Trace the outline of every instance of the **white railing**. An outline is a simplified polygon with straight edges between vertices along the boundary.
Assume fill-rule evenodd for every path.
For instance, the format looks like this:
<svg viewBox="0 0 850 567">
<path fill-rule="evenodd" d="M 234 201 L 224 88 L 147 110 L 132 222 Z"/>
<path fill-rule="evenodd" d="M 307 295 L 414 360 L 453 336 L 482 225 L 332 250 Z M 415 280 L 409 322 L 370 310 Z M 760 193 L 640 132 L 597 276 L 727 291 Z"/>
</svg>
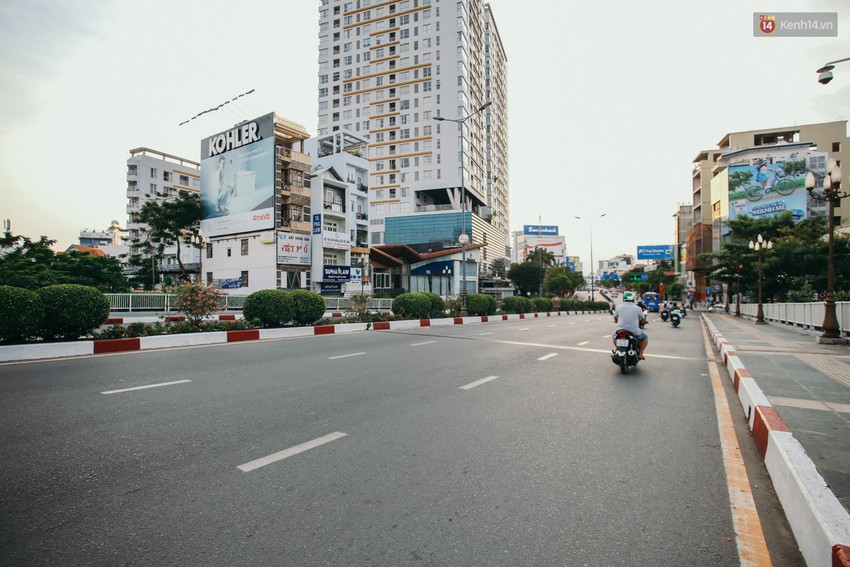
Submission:
<svg viewBox="0 0 850 567">
<path fill-rule="evenodd" d="M 822 330 L 822 325 L 825 313 L 825 305 L 821 302 L 814 302 L 810 303 L 763 303 L 763 311 L 765 319 L 767 320 L 814 330 Z M 842 335 L 850 335 L 850 302 L 836 302 L 836 315 Z M 757 317 L 758 305 L 754 303 L 741 304 L 741 314 L 753 318 Z M 730 304 L 730 311 L 734 312 L 736 305 Z"/>
<path fill-rule="evenodd" d="M 110 311 L 115 312 L 126 311 L 130 312 L 137 311 L 150 311 L 167 312 L 176 311 L 173 306 L 177 294 L 155 293 L 106 293 L 106 297 L 110 300 Z M 324 298 L 327 311 L 346 311 L 350 306 L 350 300 L 346 298 Z M 246 296 L 232 295 L 225 295 L 225 305 L 223 310 L 239 310 L 243 308 Z M 371 310 L 376 311 L 391 311 L 393 299 L 372 299 Z"/>
</svg>

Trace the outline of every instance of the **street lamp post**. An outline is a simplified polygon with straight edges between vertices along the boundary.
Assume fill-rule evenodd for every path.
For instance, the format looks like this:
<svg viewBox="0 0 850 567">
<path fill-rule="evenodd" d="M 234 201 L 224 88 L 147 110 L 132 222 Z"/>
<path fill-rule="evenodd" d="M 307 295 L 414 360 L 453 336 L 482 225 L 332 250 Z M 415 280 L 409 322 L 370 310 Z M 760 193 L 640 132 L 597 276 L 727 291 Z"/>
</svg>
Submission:
<svg viewBox="0 0 850 567">
<path fill-rule="evenodd" d="M 822 325 L 822 333 L 816 341 L 823 344 L 846 344 L 848 340 L 841 336 L 840 327 L 837 320 L 834 287 L 834 234 L 835 224 L 834 209 L 840 202 L 842 198 L 847 197 L 850 193 L 841 192 L 841 168 L 834 159 L 830 158 L 827 163 L 827 173 L 823 180 L 823 193 L 816 193 L 817 177 L 811 170 L 807 173 L 805 183 L 806 189 L 813 198 L 828 202 L 828 250 L 827 289 L 824 303 L 825 307 L 824 319 Z"/>
<path fill-rule="evenodd" d="M 595 301 L 595 291 L 594 274 L 595 272 L 593 256 L 592 227 L 592 221 L 606 216 L 608 213 L 604 213 L 596 217 L 584 217 L 575 216 L 574 218 L 587 221 L 589 226 L 590 246 L 591 275 L 591 301 Z"/>
<path fill-rule="evenodd" d="M 442 269 L 442 274 L 446 279 L 447 284 L 446 285 L 446 300 L 448 300 L 449 294 L 451 287 L 449 278 L 451 277 L 451 268 L 447 265 Z"/>
<path fill-rule="evenodd" d="M 773 245 L 771 241 L 764 239 L 762 235 L 758 234 L 757 238 L 749 242 L 749 248 L 755 250 L 758 255 L 758 306 L 756 324 L 766 324 L 763 311 L 762 292 L 762 278 L 763 280 L 762 266 L 763 252 L 767 249 L 772 249 Z"/>
<path fill-rule="evenodd" d="M 462 248 L 462 253 L 461 268 L 462 272 L 461 307 L 461 316 L 467 316 L 466 256 L 466 250 L 470 239 L 466 232 L 466 225 L 465 221 L 466 217 L 465 175 L 465 161 L 464 146 L 465 139 L 463 127 L 465 122 L 490 106 L 493 102 L 489 101 L 470 114 L 462 118 L 452 119 L 439 116 L 434 117 L 434 120 L 455 122 L 458 126 L 458 132 L 460 136 L 460 150 L 459 154 L 461 163 L 461 192 L 462 214 L 462 223 L 461 234 L 458 240 Z"/>
</svg>

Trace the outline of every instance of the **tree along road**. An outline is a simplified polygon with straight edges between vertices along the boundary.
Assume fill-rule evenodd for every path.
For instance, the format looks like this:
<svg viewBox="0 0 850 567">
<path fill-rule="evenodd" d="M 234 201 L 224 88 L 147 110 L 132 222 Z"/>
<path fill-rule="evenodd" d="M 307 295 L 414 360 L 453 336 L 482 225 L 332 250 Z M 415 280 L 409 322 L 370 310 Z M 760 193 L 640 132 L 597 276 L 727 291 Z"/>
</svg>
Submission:
<svg viewBox="0 0 850 567">
<path fill-rule="evenodd" d="M 453 565 L 717 565 L 768 564 L 758 522 L 742 523 L 732 510 L 711 377 L 699 320 L 691 315 L 678 330 L 653 318 L 648 360 L 626 377 L 609 361 L 611 317 L 587 315 L 387 332 L 375 332 L 141 352 L 0 366 L 0 564 Z M 771 557 L 779 565 L 803 564 L 746 430 L 739 406 L 730 406 Z"/>
</svg>

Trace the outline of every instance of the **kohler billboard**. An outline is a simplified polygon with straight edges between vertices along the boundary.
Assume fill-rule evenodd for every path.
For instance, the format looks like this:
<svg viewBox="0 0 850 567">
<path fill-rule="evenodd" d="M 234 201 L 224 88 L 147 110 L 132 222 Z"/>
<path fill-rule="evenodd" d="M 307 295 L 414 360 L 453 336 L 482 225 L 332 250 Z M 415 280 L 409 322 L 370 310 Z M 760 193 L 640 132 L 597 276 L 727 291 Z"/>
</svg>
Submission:
<svg viewBox="0 0 850 567">
<path fill-rule="evenodd" d="M 274 228 L 274 185 L 275 175 L 274 142 L 274 113 L 270 113 L 204 139 L 201 144 L 201 228 L 206 236 L 221 236 Z"/>
</svg>

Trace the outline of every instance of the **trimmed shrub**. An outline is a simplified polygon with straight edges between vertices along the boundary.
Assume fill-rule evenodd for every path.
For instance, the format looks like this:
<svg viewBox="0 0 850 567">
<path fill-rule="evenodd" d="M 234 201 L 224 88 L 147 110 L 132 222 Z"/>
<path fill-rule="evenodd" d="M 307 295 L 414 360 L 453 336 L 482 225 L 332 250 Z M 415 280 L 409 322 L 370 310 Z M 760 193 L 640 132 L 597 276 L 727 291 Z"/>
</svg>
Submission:
<svg viewBox="0 0 850 567">
<path fill-rule="evenodd" d="M 481 316 L 491 315 L 496 312 L 497 304 L 496 300 L 491 296 L 484 294 L 471 294 L 467 296 L 467 310 L 470 315 Z"/>
<path fill-rule="evenodd" d="M 212 286 L 204 285 L 201 281 L 192 283 L 181 285 L 176 289 L 177 297 L 175 303 L 177 310 L 185 315 L 189 322 L 197 326 L 204 318 L 221 309 L 224 304 L 224 297 L 218 289 Z"/>
<path fill-rule="evenodd" d="M 264 327 L 278 327 L 283 326 L 293 321 L 295 314 L 295 301 L 289 292 L 279 289 L 269 289 L 257 291 L 251 294 L 244 300 L 243 315 L 249 321 L 258 321 Z"/>
<path fill-rule="evenodd" d="M 417 319 L 428 318 L 432 308 L 432 303 L 430 298 L 424 293 L 406 293 L 398 296 L 394 299 L 392 309 L 394 314 L 400 318 L 409 319 Z"/>
<path fill-rule="evenodd" d="M 539 312 L 547 312 L 552 311 L 553 307 L 553 301 L 549 298 L 541 297 L 537 297 L 532 300 L 534 311 Z"/>
<path fill-rule="evenodd" d="M 323 317 L 326 307 L 324 299 L 320 294 L 307 290 L 296 290 L 287 292 L 292 298 L 294 305 L 294 309 L 293 320 L 296 325 L 311 325 Z"/>
<path fill-rule="evenodd" d="M 439 295 L 429 292 L 421 292 L 430 301 L 430 306 L 427 318 L 440 318 L 445 316 L 446 309 L 444 300 Z"/>
<path fill-rule="evenodd" d="M 108 317 L 110 305 L 109 301 L 101 291 L 94 287 L 72 284 L 60 284 L 41 288 L 36 291 L 44 308 L 44 316 L 39 334 L 44 338 L 76 339 L 87 334 L 104 323 Z"/>
<path fill-rule="evenodd" d="M 36 292 L 27 289 L 9 286 L 0 286 L 0 341 L 21 341 L 36 335 L 42 323 L 44 312 L 42 304 Z"/>
<path fill-rule="evenodd" d="M 505 313 L 532 313 L 533 305 L 530 299 L 522 296 L 510 296 L 503 299 L 502 311 Z"/>
</svg>

